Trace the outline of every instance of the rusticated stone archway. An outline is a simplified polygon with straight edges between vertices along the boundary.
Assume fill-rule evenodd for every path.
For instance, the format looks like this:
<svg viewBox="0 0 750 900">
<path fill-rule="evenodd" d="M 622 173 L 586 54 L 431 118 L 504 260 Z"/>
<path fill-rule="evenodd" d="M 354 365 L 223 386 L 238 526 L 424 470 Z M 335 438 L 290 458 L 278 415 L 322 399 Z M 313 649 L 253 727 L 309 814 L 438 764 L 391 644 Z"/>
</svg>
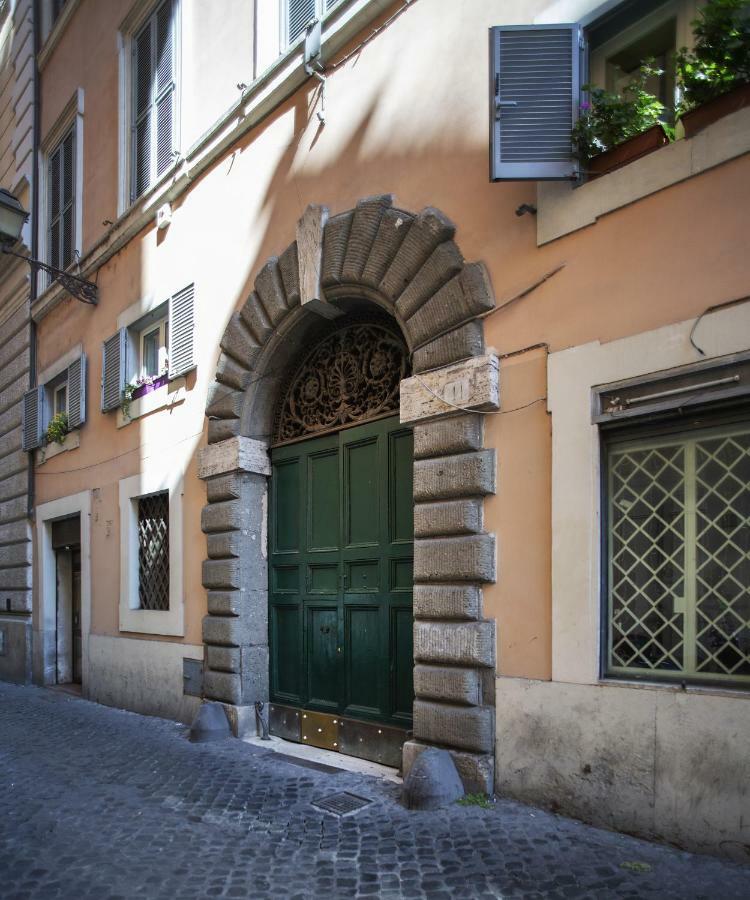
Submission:
<svg viewBox="0 0 750 900">
<path fill-rule="evenodd" d="M 205 663 L 204 696 L 224 702 L 237 731 L 255 727 L 253 703 L 268 700 L 267 547 L 267 480 L 271 470 L 267 451 L 279 390 L 297 353 L 313 339 L 322 315 L 336 316 L 339 308 L 374 302 L 396 319 L 410 348 L 414 376 L 401 383 L 401 418 L 414 426 L 415 565 L 414 570 L 414 737 L 404 748 L 405 770 L 425 745 L 441 745 L 451 750 L 468 791 L 493 791 L 495 642 L 494 623 L 483 618 L 482 585 L 496 578 L 495 540 L 483 527 L 483 497 L 495 492 L 495 451 L 484 447 L 481 410 L 498 407 L 497 360 L 485 354 L 482 316 L 495 306 L 485 266 L 465 262 L 454 240 L 455 227 L 440 211 L 428 207 L 416 215 L 393 207 L 391 195 L 362 199 L 354 209 L 330 218 L 318 206 L 318 256 L 312 265 L 319 278 L 319 296 L 310 303 L 306 286 L 317 243 L 298 228 L 298 240 L 262 266 L 249 299 L 231 318 L 222 339 L 216 376 L 207 401 L 209 446 L 200 453 L 199 474 L 206 483 L 208 501 L 201 518 L 208 545 L 202 580 L 208 592 L 208 614 L 204 621 Z"/>
</svg>

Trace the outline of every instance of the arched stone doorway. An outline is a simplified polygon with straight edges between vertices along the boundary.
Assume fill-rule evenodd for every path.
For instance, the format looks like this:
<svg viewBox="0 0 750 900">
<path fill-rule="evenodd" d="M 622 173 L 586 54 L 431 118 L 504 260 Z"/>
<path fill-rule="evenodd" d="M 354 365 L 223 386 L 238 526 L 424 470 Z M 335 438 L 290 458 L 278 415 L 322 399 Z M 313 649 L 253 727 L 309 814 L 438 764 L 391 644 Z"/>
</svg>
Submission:
<svg viewBox="0 0 750 900">
<path fill-rule="evenodd" d="M 204 622 L 206 697 L 224 702 L 238 732 L 255 727 L 253 703 L 269 699 L 268 596 L 268 479 L 271 473 L 268 451 L 281 392 L 295 362 L 325 326 L 320 315 L 354 314 L 375 304 L 394 318 L 407 342 L 414 376 L 401 384 L 401 417 L 414 424 L 414 673 L 413 738 L 404 747 L 404 768 L 427 743 L 449 747 L 468 790 L 493 790 L 495 624 L 482 618 L 481 584 L 495 580 L 495 537 L 483 531 L 483 497 L 495 491 L 495 451 L 483 449 L 482 414 L 470 410 L 497 404 L 497 361 L 485 355 L 482 318 L 495 304 L 484 266 L 465 263 L 453 239 L 455 228 L 443 214 L 430 207 L 415 215 L 393 207 L 391 196 L 362 199 L 355 209 L 333 217 L 318 216 L 319 236 L 311 240 L 302 217 L 297 239 L 277 258 L 270 258 L 256 277 L 255 290 L 239 312 L 232 316 L 223 337 L 215 382 L 208 397 L 209 447 L 202 451 L 199 470 L 206 483 L 208 501 L 201 518 L 208 545 L 202 580 L 208 591 L 208 614 Z M 309 272 L 319 275 L 319 294 L 310 303 Z"/>
</svg>

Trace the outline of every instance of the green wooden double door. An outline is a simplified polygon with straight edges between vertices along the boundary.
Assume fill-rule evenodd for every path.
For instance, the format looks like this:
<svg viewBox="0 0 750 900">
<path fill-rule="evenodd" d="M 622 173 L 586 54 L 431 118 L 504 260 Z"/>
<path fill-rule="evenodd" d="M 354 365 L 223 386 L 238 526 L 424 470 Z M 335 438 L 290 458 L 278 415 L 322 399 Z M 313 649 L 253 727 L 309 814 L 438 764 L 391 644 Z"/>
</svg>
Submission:
<svg viewBox="0 0 750 900">
<path fill-rule="evenodd" d="M 412 675 L 413 494 L 412 490 L 413 444 L 412 430 L 400 426 L 397 417 L 367 423 L 329 435 L 277 448 L 272 453 L 271 517 L 269 590 L 270 600 L 271 700 L 299 708 L 406 726 L 411 724 L 413 694 Z"/>
</svg>

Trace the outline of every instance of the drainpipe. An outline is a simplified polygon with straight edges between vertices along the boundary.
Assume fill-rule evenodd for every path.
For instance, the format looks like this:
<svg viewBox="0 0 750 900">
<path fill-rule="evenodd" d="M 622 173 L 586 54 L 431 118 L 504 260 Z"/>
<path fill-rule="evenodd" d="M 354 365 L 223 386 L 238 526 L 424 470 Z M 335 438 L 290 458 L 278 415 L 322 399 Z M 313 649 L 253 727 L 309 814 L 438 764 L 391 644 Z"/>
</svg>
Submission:
<svg viewBox="0 0 750 900">
<path fill-rule="evenodd" d="M 33 63 L 32 72 L 33 94 L 32 149 L 31 257 L 37 260 L 39 247 L 38 232 L 39 200 L 40 194 L 39 175 L 40 123 L 40 83 L 37 59 L 40 48 L 40 0 L 31 0 L 31 7 L 33 38 Z M 29 340 L 30 344 L 29 389 L 37 386 L 37 327 L 32 315 L 32 309 L 37 296 L 37 287 L 38 279 L 36 273 L 32 268 L 30 286 L 29 315 Z M 33 517 L 35 502 L 34 450 L 30 454 L 28 472 L 28 516 Z"/>
</svg>

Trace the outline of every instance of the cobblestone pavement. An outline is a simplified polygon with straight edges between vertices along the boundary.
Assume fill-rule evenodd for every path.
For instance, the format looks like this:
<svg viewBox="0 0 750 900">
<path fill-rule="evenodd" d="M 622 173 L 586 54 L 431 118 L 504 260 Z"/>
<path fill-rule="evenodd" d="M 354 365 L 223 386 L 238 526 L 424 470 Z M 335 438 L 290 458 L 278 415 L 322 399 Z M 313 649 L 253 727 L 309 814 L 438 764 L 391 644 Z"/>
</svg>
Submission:
<svg viewBox="0 0 750 900">
<path fill-rule="evenodd" d="M 750 898 L 750 868 L 695 855 L 596 829 L 513 802 L 500 801 L 489 809 L 458 805 L 435 813 L 408 812 L 397 804 L 398 785 L 382 779 L 345 772 L 326 773 L 289 762 L 266 750 L 233 740 L 207 745 L 190 745 L 180 724 L 107 708 L 41 688 L 0 685 L 0 896 L 6 900 L 28 898 L 156 898 L 269 897 L 516 898 Z M 356 814 L 340 818 L 316 809 L 310 802 L 344 789 L 373 801 Z"/>
</svg>

